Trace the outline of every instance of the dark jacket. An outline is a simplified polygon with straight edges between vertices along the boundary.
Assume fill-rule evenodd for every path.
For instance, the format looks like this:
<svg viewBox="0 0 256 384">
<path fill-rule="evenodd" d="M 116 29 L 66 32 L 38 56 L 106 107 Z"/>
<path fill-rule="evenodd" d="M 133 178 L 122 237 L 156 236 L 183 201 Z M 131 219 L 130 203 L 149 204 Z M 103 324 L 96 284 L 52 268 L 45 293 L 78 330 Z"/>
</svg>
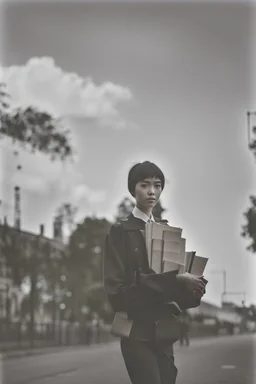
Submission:
<svg viewBox="0 0 256 384">
<path fill-rule="evenodd" d="M 183 308 L 194 307 L 200 305 L 200 300 L 195 300 L 190 297 L 184 285 L 177 281 L 175 272 L 167 272 L 160 274 L 156 274 L 149 266 L 145 241 L 142 231 L 145 230 L 145 223 L 131 214 L 128 218 L 117 224 L 112 225 L 106 238 L 104 260 L 104 285 L 109 301 L 114 312 L 127 312 L 129 317 L 135 321 L 132 330 L 132 335 L 137 339 L 152 339 L 154 332 L 156 320 L 167 319 L 178 310 L 167 302 L 176 300 L 183 310 Z M 155 220 L 162 223 L 167 221 Z"/>
</svg>

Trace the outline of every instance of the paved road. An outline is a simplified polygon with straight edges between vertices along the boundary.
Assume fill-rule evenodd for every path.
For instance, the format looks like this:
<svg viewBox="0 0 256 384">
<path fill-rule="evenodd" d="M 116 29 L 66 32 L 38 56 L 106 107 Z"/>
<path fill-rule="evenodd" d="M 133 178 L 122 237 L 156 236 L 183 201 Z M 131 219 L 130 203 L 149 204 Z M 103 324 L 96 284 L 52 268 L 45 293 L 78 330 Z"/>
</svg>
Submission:
<svg viewBox="0 0 256 384">
<path fill-rule="evenodd" d="M 3 361 L 4 384 L 126 384 L 130 384 L 120 353 L 118 342 L 102 346 L 93 346 L 87 349 L 75 349 L 43 355 L 7 359 Z M 190 348 L 175 346 L 176 364 L 179 369 L 177 384 L 256 384 L 256 378 L 256 354 L 256 335 L 237 335 L 235 336 L 227 336 L 213 339 L 193 340 Z M 253 359 L 254 354 L 255 363 Z"/>
</svg>

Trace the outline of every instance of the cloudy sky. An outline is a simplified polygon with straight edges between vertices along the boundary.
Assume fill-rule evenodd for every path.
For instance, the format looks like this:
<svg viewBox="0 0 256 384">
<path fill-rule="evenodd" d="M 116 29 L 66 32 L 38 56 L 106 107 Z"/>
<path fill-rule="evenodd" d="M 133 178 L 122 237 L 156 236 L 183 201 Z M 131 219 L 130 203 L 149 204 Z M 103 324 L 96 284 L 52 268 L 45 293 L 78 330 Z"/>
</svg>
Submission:
<svg viewBox="0 0 256 384">
<path fill-rule="evenodd" d="M 255 109 L 255 77 L 252 70 L 255 57 L 253 41 L 254 11 L 247 5 L 183 3 L 179 4 L 98 4 L 39 1 L 35 4 L 18 2 L 4 5 L 2 13 L 4 22 L 1 37 L 2 72 L 12 98 L 13 106 L 34 105 L 64 119 L 76 151 L 73 163 L 53 163 L 44 156 L 20 151 L 18 156 L 13 155 L 13 148 L 6 142 L 1 141 L 2 170 L 0 178 L 3 201 L 2 214 L 8 214 L 9 222 L 13 221 L 13 186 L 17 183 L 22 187 L 22 225 L 25 230 L 38 231 L 39 223 L 45 223 L 47 235 L 52 236 L 52 220 L 56 207 L 67 201 L 79 207 L 79 218 L 92 214 L 111 219 L 116 212 L 116 206 L 127 194 L 127 174 L 130 167 L 136 162 L 148 159 L 157 163 L 164 171 L 167 181 L 162 197 L 162 204 L 167 210 L 165 214 L 171 225 L 182 227 L 187 241 L 187 249 L 196 249 L 198 254 L 209 257 L 206 273 L 209 283 L 206 299 L 219 304 L 222 287 L 222 270 L 227 270 L 227 287 L 230 292 L 247 292 L 247 302 L 256 302 L 256 288 L 253 280 L 256 270 L 256 257 L 245 250 L 247 243 L 240 235 L 244 212 L 248 205 L 248 195 L 255 193 L 255 162 L 247 148 L 246 111 Z M 228 298 L 240 302 L 243 296 L 231 294 Z M 22 163 L 22 171 L 16 172 L 16 165 Z"/>
</svg>

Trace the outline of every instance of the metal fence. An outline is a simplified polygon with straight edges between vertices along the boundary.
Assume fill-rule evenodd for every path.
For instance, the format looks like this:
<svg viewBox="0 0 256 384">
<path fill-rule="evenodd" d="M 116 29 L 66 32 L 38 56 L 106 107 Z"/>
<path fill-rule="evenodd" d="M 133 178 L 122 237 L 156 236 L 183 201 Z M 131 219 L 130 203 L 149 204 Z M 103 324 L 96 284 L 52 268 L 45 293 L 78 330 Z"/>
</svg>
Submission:
<svg viewBox="0 0 256 384">
<path fill-rule="evenodd" d="M 36 323 L 33 328 L 28 324 L 6 322 L 2 322 L 0 325 L 0 349 L 3 351 L 14 349 L 29 348 L 33 347 L 85 345 L 110 342 L 108 341 L 114 340 L 109 331 L 109 327 L 101 325 L 83 324 L 62 322 L 57 324 L 49 323 Z"/>
<path fill-rule="evenodd" d="M 36 348 L 58 346 L 86 345 L 88 346 L 94 344 L 107 343 L 118 339 L 110 334 L 110 326 L 89 323 L 85 324 L 63 322 L 57 323 L 36 323 L 32 330 L 29 323 L 0 322 L 0 349 L 2 352 L 10 350 L 14 350 L 28 348 Z M 190 329 L 189 333 L 191 338 L 217 336 L 223 333 L 228 334 L 228 333 L 232 334 L 228 328 L 219 329 L 213 324 L 205 324 L 201 322 L 192 321 L 190 325 Z M 239 331 L 238 329 L 235 333 Z"/>
</svg>

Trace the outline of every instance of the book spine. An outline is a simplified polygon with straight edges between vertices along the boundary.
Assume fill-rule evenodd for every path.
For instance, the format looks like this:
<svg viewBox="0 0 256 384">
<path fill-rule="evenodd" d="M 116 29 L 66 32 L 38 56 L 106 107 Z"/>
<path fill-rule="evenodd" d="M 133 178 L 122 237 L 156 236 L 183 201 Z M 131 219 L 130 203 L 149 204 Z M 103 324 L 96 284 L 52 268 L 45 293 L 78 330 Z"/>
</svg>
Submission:
<svg viewBox="0 0 256 384">
<path fill-rule="evenodd" d="M 192 253 L 191 260 L 189 265 L 188 272 L 191 273 L 192 268 L 196 252 L 194 251 L 190 252 Z"/>
</svg>

